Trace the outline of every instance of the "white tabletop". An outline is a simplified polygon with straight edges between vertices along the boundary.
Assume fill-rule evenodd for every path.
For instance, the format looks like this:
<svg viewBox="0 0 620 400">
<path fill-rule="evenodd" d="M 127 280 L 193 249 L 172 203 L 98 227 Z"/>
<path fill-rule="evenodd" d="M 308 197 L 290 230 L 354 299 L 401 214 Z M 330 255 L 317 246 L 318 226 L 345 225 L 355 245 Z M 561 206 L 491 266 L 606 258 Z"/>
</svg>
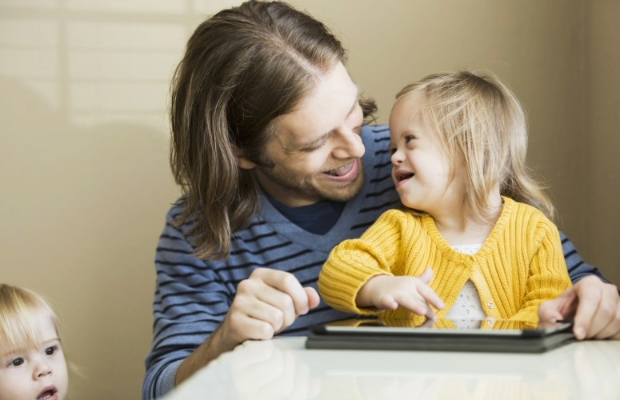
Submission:
<svg viewBox="0 0 620 400">
<path fill-rule="evenodd" d="M 169 395 L 165 400 L 238 399 L 426 399 L 545 399 L 577 399 L 620 400 L 620 341 L 591 341 L 571 344 L 542 354 L 487 353 L 347 350 L 309 350 L 304 348 L 305 337 L 292 338 L 280 338 L 268 341 L 249 341 L 222 356 L 198 372 Z"/>
</svg>

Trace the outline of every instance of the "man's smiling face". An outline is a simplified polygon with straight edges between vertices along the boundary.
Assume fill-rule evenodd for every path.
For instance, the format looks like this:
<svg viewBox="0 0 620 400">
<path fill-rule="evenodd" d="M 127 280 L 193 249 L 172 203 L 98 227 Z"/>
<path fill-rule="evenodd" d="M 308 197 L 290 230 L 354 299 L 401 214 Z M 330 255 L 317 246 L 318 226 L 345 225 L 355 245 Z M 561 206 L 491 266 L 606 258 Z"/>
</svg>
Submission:
<svg viewBox="0 0 620 400">
<path fill-rule="evenodd" d="M 360 192 L 364 183 L 364 171 L 361 159 L 365 151 L 360 135 L 363 119 L 363 113 L 359 103 L 358 87 L 351 80 L 343 64 L 339 62 L 334 68 L 327 73 L 319 76 L 313 90 L 293 111 L 276 119 L 273 126 L 274 134 L 265 147 L 265 158 L 273 162 L 273 167 L 251 165 L 262 187 L 277 200 L 292 207 L 312 204 L 322 200 L 347 201 Z M 242 167 L 247 168 L 248 164 L 241 163 Z"/>
</svg>

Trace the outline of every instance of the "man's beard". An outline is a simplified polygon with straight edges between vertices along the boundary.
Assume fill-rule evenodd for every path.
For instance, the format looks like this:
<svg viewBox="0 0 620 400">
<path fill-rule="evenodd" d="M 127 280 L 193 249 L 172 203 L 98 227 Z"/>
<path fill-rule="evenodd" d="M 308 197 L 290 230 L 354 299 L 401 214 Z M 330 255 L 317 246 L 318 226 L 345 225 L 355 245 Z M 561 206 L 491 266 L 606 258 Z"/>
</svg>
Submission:
<svg viewBox="0 0 620 400">
<path fill-rule="evenodd" d="M 297 175 L 291 172 L 274 167 L 274 168 L 257 167 L 261 174 L 273 183 L 289 191 L 299 195 L 300 197 L 315 198 L 332 201 L 343 202 L 350 200 L 362 190 L 365 180 L 365 170 L 360 158 L 360 170 L 357 176 L 351 181 L 345 184 L 330 183 L 328 179 L 321 180 L 323 184 L 316 185 L 310 177 L 305 177 L 300 181 Z"/>
</svg>

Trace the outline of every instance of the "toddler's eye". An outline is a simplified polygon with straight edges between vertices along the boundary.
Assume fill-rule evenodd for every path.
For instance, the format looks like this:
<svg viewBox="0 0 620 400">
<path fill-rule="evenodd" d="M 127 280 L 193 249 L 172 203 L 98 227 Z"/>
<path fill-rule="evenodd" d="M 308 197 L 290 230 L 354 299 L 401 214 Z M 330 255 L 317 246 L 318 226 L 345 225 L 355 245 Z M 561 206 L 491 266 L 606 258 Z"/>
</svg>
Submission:
<svg viewBox="0 0 620 400">
<path fill-rule="evenodd" d="M 45 349 L 45 354 L 49 356 L 53 355 L 57 350 L 56 346 L 52 346 Z"/>
<path fill-rule="evenodd" d="M 24 363 L 24 359 L 20 357 L 13 360 L 9 363 L 9 366 L 12 366 L 17 367 L 23 364 Z"/>
</svg>

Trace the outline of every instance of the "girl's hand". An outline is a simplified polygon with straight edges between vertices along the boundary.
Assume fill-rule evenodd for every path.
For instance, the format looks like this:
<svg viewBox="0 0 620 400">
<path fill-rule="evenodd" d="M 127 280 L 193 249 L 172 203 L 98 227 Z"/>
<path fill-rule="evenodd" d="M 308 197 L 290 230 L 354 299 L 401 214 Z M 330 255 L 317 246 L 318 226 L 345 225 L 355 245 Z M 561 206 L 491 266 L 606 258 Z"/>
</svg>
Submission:
<svg viewBox="0 0 620 400">
<path fill-rule="evenodd" d="M 360 290 L 357 297 L 356 302 L 359 307 L 364 307 L 373 306 L 379 309 L 395 310 L 400 306 L 416 314 L 425 316 L 430 319 L 435 319 L 435 314 L 430 305 L 440 310 L 445 308 L 445 305 L 440 298 L 428 285 L 432 279 L 433 275 L 432 269 L 428 268 L 420 277 L 382 275 L 371 278 Z"/>
</svg>

